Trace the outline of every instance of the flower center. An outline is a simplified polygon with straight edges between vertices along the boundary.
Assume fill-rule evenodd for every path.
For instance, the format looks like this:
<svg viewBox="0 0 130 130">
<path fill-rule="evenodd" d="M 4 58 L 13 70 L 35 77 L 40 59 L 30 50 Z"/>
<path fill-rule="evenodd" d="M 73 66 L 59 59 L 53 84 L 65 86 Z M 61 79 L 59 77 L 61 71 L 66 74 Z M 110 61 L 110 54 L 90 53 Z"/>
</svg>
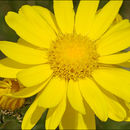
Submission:
<svg viewBox="0 0 130 130">
<path fill-rule="evenodd" d="M 76 80 L 87 77 L 91 76 L 92 71 L 98 67 L 98 65 L 97 61 L 98 55 L 96 51 L 96 47 L 95 44 L 86 37 L 82 37 L 84 36 L 73 34 L 75 35 L 68 34 L 66 35 L 60 36 L 57 40 L 53 42 L 49 50 L 49 56 L 48 54 L 49 63 L 54 74 L 54 76 L 58 76 L 67 80 L 71 80 L 70 79 L 77 81 Z"/>
</svg>

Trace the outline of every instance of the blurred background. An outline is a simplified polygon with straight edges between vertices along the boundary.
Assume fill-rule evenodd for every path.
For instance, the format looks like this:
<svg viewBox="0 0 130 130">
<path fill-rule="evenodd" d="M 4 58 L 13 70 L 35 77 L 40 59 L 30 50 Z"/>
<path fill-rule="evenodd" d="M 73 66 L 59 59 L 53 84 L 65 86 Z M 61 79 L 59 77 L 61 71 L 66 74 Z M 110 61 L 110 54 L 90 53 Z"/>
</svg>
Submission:
<svg viewBox="0 0 130 130">
<path fill-rule="evenodd" d="M 8 26 L 5 22 L 4 18 L 8 11 L 12 11 L 17 12 L 21 6 L 26 4 L 31 5 L 39 5 L 47 8 L 53 12 L 53 1 L 51 0 L 0 0 L 0 40 L 2 40 L 13 41 L 13 42 L 17 41 L 18 37 L 16 33 L 11 29 Z M 13 112 L 6 111 L 0 110 L 0 130 L 10 129 L 14 130 L 16 129 L 20 129 L 20 127 L 23 116 L 28 108 L 32 102 L 34 98 L 34 97 L 31 98 L 26 100 L 26 101 L 23 107 L 20 109 Z M 126 122 L 115 122 L 111 120 L 109 120 L 106 122 L 101 122 L 97 117 L 96 119 L 97 129 L 104 129 L 102 130 L 109 129 L 119 129 L 121 130 L 130 129 L 130 123 Z M 120 13 L 124 19 L 130 19 L 130 0 L 124 0 L 123 6 L 122 7 L 120 11 Z M 35 130 L 40 129 L 44 129 L 44 126 L 46 114 L 48 112 L 45 112 L 40 120 L 37 124 L 33 129 Z M 109 2 L 107 1 L 109 0 L 101 0 L 99 8 L 103 7 L 105 3 Z M 74 0 L 74 9 L 76 10 L 79 3 L 79 0 Z M 0 58 L 3 58 L 4 56 L 1 52 L 0 54 Z"/>
</svg>

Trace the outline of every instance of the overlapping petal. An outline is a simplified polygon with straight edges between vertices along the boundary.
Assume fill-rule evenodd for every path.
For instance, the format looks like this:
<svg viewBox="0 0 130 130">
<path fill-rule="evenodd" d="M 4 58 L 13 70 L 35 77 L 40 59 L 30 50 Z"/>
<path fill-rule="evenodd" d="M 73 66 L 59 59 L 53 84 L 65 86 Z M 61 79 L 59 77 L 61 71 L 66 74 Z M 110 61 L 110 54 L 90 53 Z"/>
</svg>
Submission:
<svg viewBox="0 0 130 130">
<path fill-rule="evenodd" d="M 45 108 L 50 108 L 54 107 L 58 105 L 62 99 L 66 90 L 66 85 L 65 81 L 59 78 L 53 78 L 47 85 L 45 89 L 41 92 L 41 95 L 38 102 L 38 105 Z"/>
<path fill-rule="evenodd" d="M 87 78 L 88 79 L 82 80 L 79 81 L 79 85 L 82 95 L 86 101 L 90 106 L 95 113 L 101 120 L 106 121 L 108 117 L 108 115 L 107 104 L 101 91 L 98 87 L 91 79 Z"/>
<path fill-rule="evenodd" d="M 120 102 L 117 97 L 110 93 L 104 90 L 103 89 L 105 99 L 107 103 L 108 107 L 108 114 L 109 118 L 115 121 L 121 121 L 125 120 L 126 116 L 126 110 L 125 109 Z"/>
<path fill-rule="evenodd" d="M 101 85 L 101 87 L 102 87 L 108 91 L 121 98 L 129 102 L 130 100 L 130 96 L 129 91 L 130 93 L 130 72 L 126 70 L 118 68 L 102 68 L 97 70 L 96 69 L 93 73 L 93 76 L 97 82 L 97 83 Z"/>
<path fill-rule="evenodd" d="M 73 82 L 75 81 L 70 80 L 68 85 L 68 89 L 67 96 L 68 94 L 68 99 L 73 108 L 83 114 L 87 113 L 85 111 L 85 107 L 83 101 L 82 95 L 81 95 L 79 87 L 79 83 L 77 82 Z"/>
<path fill-rule="evenodd" d="M 15 30 L 18 35 L 25 40 L 33 44 L 34 45 L 44 48 L 48 48 L 50 46 L 50 42 L 53 40 L 55 40 L 56 36 L 54 31 L 52 29 L 47 23 L 39 14 L 34 8 L 28 5 L 23 5 L 19 11 L 19 14 L 12 12 L 8 12 L 8 13 L 5 18 L 5 19 L 7 23 L 11 28 Z"/>
<path fill-rule="evenodd" d="M 97 51 L 100 55 L 101 56 L 108 55 L 119 52 L 129 47 L 130 47 L 130 36 L 129 38 L 130 32 L 130 28 L 126 28 L 128 29 L 123 29 L 118 31 L 114 33 L 113 33 L 106 38 L 105 38 L 100 41 L 101 40 L 97 41 L 98 43 L 97 47 Z"/>
<path fill-rule="evenodd" d="M 64 92 L 64 96 L 61 102 L 58 106 L 54 108 L 50 108 L 47 115 L 45 127 L 47 128 L 45 129 L 56 129 L 60 123 L 61 121 L 66 108 L 66 95 Z"/>
<path fill-rule="evenodd" d="M 49 78 L 50 78 L 53 72 L 52 71 L 50 68 L 51 67 L 47 64 L 42 64 L 44 65 L 40 65 L 28 68 L 29 69 L 24 69 L 24 70 L 19 72 L 17 75 L 18 80 L 25 86 L 27 87 L 31 87 L 39 84 L 45 81 Z"/>
<path fill-rule="evenodd" d="M 118 54 L 105 56 L 99 57 L 98 61 L 99 63 L 110 64 L 119 64 L 125 62 L 127 62 L 130 58 L 130 52 L 125 52 L 127 53 L 120 53 Z"/>
<path fill-rule="evenodd" d="M 49 25 L 50 26 L 51 26 L 57 34 L 59 31 L 56 21 L 54 14 L 52 12 L 45 8 L 40 6 L 33 6 L 34 9 L 40 14 L 43 19 L 45 19 L 45 20 Z"/>
<path fill-rule="evenodd" d="M 22 122 L 22 128 L 23 130 L 26 129 L 32 129 L 36 124 L 41 117 L 43 113 L 45 110 L 44 108 L 37 106 L 37 102 L 39 98 L 39 95 L 38 95 L 33 103 L 29 108 L 25 114 Z"/>
<path fill-rule="evenodd" d="M 5 55 L 11 59 L 20 63 L 27 64 L 31 64 L 31 65 L 35 64 L 39 64 L 47 62 L 47 55 L 45 51 L 43 51 L 31 48 L 26 46 L 22 46 L 22 45 L 11 42 L 3 41 L 1 41 L 0 44 L 0 49 Z"/>
<path fill-rule="evenodd" d="M 87 34 L 90 30 L 94 21 L 94 20 L 98 6 L 99 2 L 99 0 L 94 1 L 80 0 L 80 2 L 78 6 L 77 13 L 76 11 L 75 24 L 75 29 L 77 34 L 87 35 Z"/>
<path fill-rule="evenodd" d="M 108 32 L 105 32 L 103 36 L 99 39 L 97 43 L 100 43 L 100 41 L 106 38 L 110 35 L 114 33 L 125 29 L 130 28 L 130 23 L 128 19 L 125 19 L 121 21 L 113 26 L 110 27 L 107 31 Z"/>
<path fill-rule="evenodd" d="M 22 70 L 31 66 L 27 65 L 21 64 L 12 60 L 8 58 L 3 58 L 5 59 L 1 59 L 0 62 L 0 77 L 7 78 L 16 78 L 16 74 Z"/>
<path fill-rule="evenodd" d="M 94 114 L 90 108 L 88 107 L 86 107 L 86 113 L 87 111 L 86 115 L 83 115 L 79 113 L 72 108 L 68 102 L 66 110 L 62 119 L 61 123 L 59 127 L 61 129 L 89 129 L 87 130 L 91 129 L 95 129 L 95 118 Z"/>
<path fill-rule="evenodd" d="M 21 38 L 20 37 L 17 41 L 18 44 L 29 47 L 35 49 L 36 49 L 36 46 L 33 45 Z"/>
<path fill-rule="evenodd" d="M 4 93 L 4 95 L 16 98 L 27 98 L 32 96 L 36 94 L 41 91 L 45 86 L 46 88 L 46 83 L 47 85 L 48 80 L 44 83 L 42 83 L 38 85 L 31 87 L 27 87 L 23 88 L 19 91 L 7 94 L 8 93 Z"/>
<path fill-rule="evenodd" d="M 88 37 L 92 40 L 96 40 L 100 38 L 110 26 L 117 15 L 120 8 L 123 2 L 123 0 L 117 1 L 111 1 L 113 0 L 110 1 L 101 9 L 99 13 L 97 13 L 97 14 L 94 21 L 93 26 L 92 26 L 90 31 L 89 32 Z"/>
</svg>

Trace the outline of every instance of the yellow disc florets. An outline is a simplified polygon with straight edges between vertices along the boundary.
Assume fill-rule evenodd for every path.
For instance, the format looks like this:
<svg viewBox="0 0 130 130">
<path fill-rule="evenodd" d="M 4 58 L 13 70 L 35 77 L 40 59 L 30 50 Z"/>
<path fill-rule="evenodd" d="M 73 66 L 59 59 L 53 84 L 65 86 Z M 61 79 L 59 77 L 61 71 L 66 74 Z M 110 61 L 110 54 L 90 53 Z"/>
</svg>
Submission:
<svg viewBox="0 0 130 130">
<path fill-rule="evenodd" d="M 52 44 L 49 51 L 49 55 L 48 57 L 50 66 L 54 73 L 54 76 L 58 76 L 67 80 L 69 80 L 71 79 L 76 81 L 77 80 L 81 78 L 83 78 L 91 76 L 91 72 L 96 68 L 98 67 L 97 61 L 98 55 L 96 51 L 96 47 L 95 44 L 86 37 L 85 37 L 78 35 L 73 35 L 67 34 L 69 35 L 65 35 L 61 36 L 54 42 Z"/>
</svg>

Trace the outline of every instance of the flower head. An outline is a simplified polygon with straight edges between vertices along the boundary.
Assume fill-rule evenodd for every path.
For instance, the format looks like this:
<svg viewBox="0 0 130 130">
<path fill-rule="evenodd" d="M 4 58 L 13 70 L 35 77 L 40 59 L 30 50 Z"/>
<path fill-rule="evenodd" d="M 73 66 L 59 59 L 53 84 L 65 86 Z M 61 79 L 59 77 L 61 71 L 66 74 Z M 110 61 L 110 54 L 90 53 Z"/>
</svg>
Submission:
<svg viewBox="0 0 130 130">
<path fill-rule="evenodd" d="M 86 37 L 84 37 L 80 35 L 73 34 L 69 35 L 70 34 L 63 36 L 58 39 L 54 42 L 52 44 L 49 50 L 48 54 L 48 58 L 50 66 L 53 71 L 53 75 L 56 76 L 60 77 L 60 78 L 68 81 L 71 80 L 77 81 L 86 77 L 87 77 L 91 76 L 91 72 L 95 69 L 97 69 L 99 65 L 98 64 L 98 55 L 96 51 L 96 47 L 94 43 Z"/>
<path fill-rule="evenodd" d="M 38 93 L 39 93 L 31 106 L 26 113 L 23 120 L 22 127 L 24 129 L 30 129 L 35 125 L 42 115 L 42 114 L 48 107 L 49 109 L 46 120 L 46 129 L 55 129 L 58 125 L 62 129 L 95 129 L 95 115 L 104 122 L 109 118 L 117 121 L 121 121 L 125 119 L 127 114 L 125 109 L 119 99 L 129 102 L 130 100 L 130 72 L 121 68 L 119 64 L 126 62 L 130 59 L 130 52 L 123 52 L 121 51 L 129 47 L 130 36 L 130 24 L 128 20 L 123 20 L 117 23 L 115 22 L 120 8 L 122 4 L 122 0 L 118 1 L 109 1 L 102 9 L 98 10 L 99 1 L 80 1 L 76 14 L 73 9 L 73 1 L 60 1 L 54 0 L 53 6 L 54 8 L 54 14 L 42 7 L 25 5 L 21 7 L 18 13 L 9 12 L 5 18 L 7 23 L 20 37 L 18 43 L 14 43 L 5 41 L 0 42 L 0 49 L 8 58 L 1 60 L 0 68 L 1 66 L 0 76 L 5 77 L 17 78 L 26 88 L 11 95 L 15 97 L 29 97 Z"/>
<path fill-rule="evenodd" d="M 8 96 L 4 96 L 7 95 L 11 93 L 14 93 L 20 91 L 20 89 L 24 88 L 22 87 L 24 86 L 20 85 L 16 79 L 5 79 L 2 81 L 0 81 L 0 108 L 4 110 L 9 110 L 13 111 L 20 108 L 21 107 L 22 107 L 25 101 L 25 99 L 17 98 L 10 97 Z"/>
</svg>

